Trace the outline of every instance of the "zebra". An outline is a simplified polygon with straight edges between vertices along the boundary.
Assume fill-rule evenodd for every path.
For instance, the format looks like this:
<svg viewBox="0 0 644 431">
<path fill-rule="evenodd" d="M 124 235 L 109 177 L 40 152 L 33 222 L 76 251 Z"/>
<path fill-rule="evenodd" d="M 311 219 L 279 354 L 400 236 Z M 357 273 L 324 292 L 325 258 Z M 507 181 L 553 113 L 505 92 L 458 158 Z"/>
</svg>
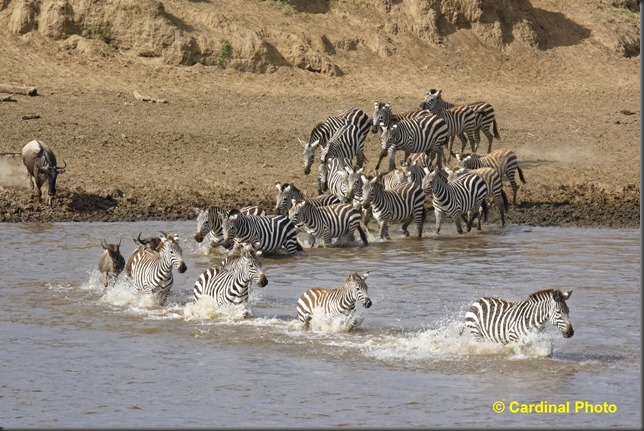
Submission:
<svg viewBox="0 0 644 431">
<path fill-rule="evenodd" d="M 360 141 L 363 146 L 369 130 L 370 122 L 368 115 L 362 110 L 358 108 L 351 108 L 336 116 L 331 116 L 320 122 L 313 128 L 308 142 L 300 138 L 299 139 L 300 144 L 304 147 L 304 174 L 309 175 L 316 147 L 324 148 L 336 132 L 344 125 L 351 124 L 357 127 L 360 131 Z"/>
<path fill-rule="evenodd" d="M 247 304 L 251 284 L 254 280 L 258 287 L 265 287 L 268 283 L 259 258 L 262 254 L 261 250 L 257 250 L 254 244 L 249 241 L 241 241 L 235 240 L 235 244 L 218 268 L 209 268 L 200 275 L 194 285 L 193 294 L 195 302 L 204 296 L 214 298 L 218 306 Z"/>
<path fill-rule="evenodd" d="M 158 251 L 143 246 L 136 250 L 132 258 L 131 275 L 137 290 L 150 294 L 154 294 L 158 295 L 159 305 L 164 305 L 173 283 L 172 266 L 176 267 L 179 273 L 184 273 L 187 269 L 182 254 L 182 249 L 178 243 L 179 239 L 178 235 L 167 235 L 162 231 L 160 236 L 161 242 Z"/>
<path fill-rule="evenodd" d="M 292 199 L 301 200 L 305 200 L 315 206 L 322 206 L 340 203 L 340 199 L 336 196 L 331 194 L 320 194 L 319 196 L 308 198 L 292 183 L 286 183 L 282 184 L 275 180 L 275 185 L 277 189 L 276 204 L 274 210 L 275 214 L 287 216 L 292 204 Z"/>
<path fill-rule="evenodd" d="M 494 202 L 499 210 L 501 219 L 501 225 L 505 226 L 505 213 L 508 209 L 508 198 L 502 186 L 502 180 L 495 169 L 486 167 L 486 168 L 471 169 L 461 168 L 455 171 L 451 171 L 446 168 L 448 175 L 448 181 L 452 182 L 454 180 L 464 173 L 472 173 L 480 176 L 485 182 L 488 188 L 488 198 L 492 198 Z"/>
<path fill-rule="evenodd" d="M 360 225 L 361 219 L 361 211 L 349 203 L 342 203 L 325 206 L 317 207 L 303 200 L 297 200 L 293 199 L 292 205 L 289 211 L 289 218 L 296 224 L 302 223 L 305 227 L 308 233 L 312 237 L 311 248 L 315 245 L 316 238 L 320 238 L 323 242 L 323 246 L 330 246 L 333 238 L 344 238 L 352 242 L 355 240 L 354 233 L 357 228 L 364 246 L 368 244 L 368 240 L 365 232 Z"/>
<path fill-rule="evenodd" d="M 197 217 L 197 231 L 194 237 L 196 242 L 201 243 L 207 237 L 211 247 L 216 247 L 222 244 L 223 238 L 222 221 L 222 217 L 229 213 L 221 207 L 211 206 L 201 209 L 193 206 L 193 210 Z M 240 212 L 247 215 L 266 215 L 266 211 L 258 206 L 248 206 L 240 208 Z"/>
<path fill-rule="evenodd" d="M 547 321 L 558 327 L 565 339 L 574 336 L 574 330 L 569 318 L 569 309 L 565 301 L 570 298 L 573 290 L 563 293 L 558 289 L 544 289 L 530 294 L 527 300 L 512 303 L 498 298 L 484 297 L 474 302 L 465 316 L 465 325 L 477 341 L 487 340 L 492 342 L 506 344 L 519 341 L 520 338 L 534 331 L 541 331 L 545 328 Z"/>
<path fill-rule="evenodd" d="M 461 142 L 461 152 L 463 151 L 467 142 L 465 138 L 466 133 L 473 153 L 476 153 L 480 140 L 480 129 L 477 124 L 479 114 L 470 107 L 465 105 L 454 106 L 450 108 L 444 108 L 439 102 L 439 98 L 442 90 L 430 90 L 423 101 L 420 106 L 421 109 L 427 109 L 434 114 L 444 119 L 448 126 L 448 134 L 450 137 L 449 152 L 447 160 L 449 162 L 451 158 L 452 149 L 455 136 L 458 136 Z"/>
<path fill-rule="evenodd" d="M 444 214 L 449 213 L 454 220 L 458 233 L 463 234 L 461 219 L 466 222 L 468 232 L 470 231 L 473 221 L 478 218 L 477 228 L 481 229 L 479 208 L 483 208 L 484 217 L 487 217 L 488 208 L 485 199 L 488 192 L 486 184 L 477 174 L 463 174 L 450 183 L 437 167 L 432 171 L 424 167 L 426 174 L 423 180 L 423 191 L 427 194 L 433 194 L 432 203 L 434 208 L 436 223 L 436 232 L 438 236 Z M 468 220 L 467 216 L 468 212 L 472 214 Z"/>
<path fill-rule="evenodd" d="M 383 133 L 392 124 L 396 123 L 402 119 L 406 119 L 421 118 L 434 115 L 429 110 L 424 109 L 409 111 L 398 114 L 392 114 L 390 103 L 383 103 L 376 101 L 374 103 L 374 112 L 372 118 L 372 133 L 376 133 L 380 129 Z M 374 169 L 378 170 L 381 162 L 388 153 L 386 148 L 381 151 L 377 164 Z"/>
<path fill-rule="evenodd" d="M 491 104 L 481 101 L 479 102 L 468 103 L 464 105 L 470 107 L 478 114 L 476 120 L 477 122 L 476 127 L 484 133 L 488 140 L 488 148 L 487 153 L 491 152 L 493 137 L 499 140 L 501 139 L 498 130 L 494 110 Z M 431 94 L 438 93 L 438 103 L 442 108 L 447 109 L 453 108 L 456 105 L 442 99 L 442 91 L 440 90 L 431 89 L 427 94 L 426 97 Z"/>
<path fill-rule="evenodd" d="M 247 215 L 243 214 L 239 210 L 233 209 L 226 215 L 222 217 L 223 243 L 228 245 L 235 238 L 242 240 L 248 240 L 259 243 L 256 249 L 261 250 L 265 253 L 273 252 L 284 247 L 288 255 L 292 255 L 303 249 L 297 238 L 297 230 L 295 225 L 288 217 L 281 215 L 267 215 L 263 216 Z"/>
<path fill-rule="evenodd" d="M 385 190 L 380 175 L 370 179 L 362 174 L 363 189 L 362 193 L 363 199 L 362 206 L 371 205 L 373 216 L 379 224 L 379 239 L 390 239 L 387 226 L 391 222 L 402 222 L 402 231 L 405 236 L 409 235 L 407 228 L 413 221 L 417 226 L 417 237 L 421 238 L 424 223 L 426 218 L 426 209 L 424 205 L 425 195 L 422 189 L 413 183 L 407 183 L 390 190 Z"/>
<path fill-rule="evenodd" d="M 328 158 L 337 157 L 343 157 L 351 159 L 356 156 L 356 166 L 362 167 L 365 161 L 364 150 L 364 140 L 361 140 L 360 130 L 357 126 L 350 124 L 346 124 L 339 129 L 326 146 L 321 149 L 320 163 L 324 163 Z"/>
<path fill-rule="evenodd" d="M 372 307 L 372 302 L 368 295 L 368 287 L 365 281 L 369 275 L 369 271 L 361 275 L 356 272 L 349 272 L 341 286 L 334 289 L 330 289 L 319 287 L 315 287 L 308 290 L 299 297 L 297 304 L 297 319 L 303 323 L 305 327 L 309 327 L 315 309 L 321 310 L 329 320 L 345 316 L 347 321 L 351 324 L 351 329 L 355 324 L 355 320 L 352 320 L 356 309 L 356 302 L 360 301 L 366 309 Z"/>
<path fill-rule="evenodd" d="M 425 153 L 412 153 L 401 165 L 402 171 L 407 182 L 412 182 L 422 187 L 422 180 L 425 175 L 424 167 L 429 167 L 429 159 Z"/>
<path fill-rule="evenodd" d="M 329 190 L 331 194 L 337 197 L 340 202 L 346 202 L 352 199 L 352 194 L 353 188 L 350 182 L 351 176 L 354 172 L 354 169 L 351 165 L 351 160 L 343 157 L 336 157 L 328 159 L 326 162 L 320 164 L 318 176 L 318 184 L 323 184 L 322 188 L 318 190 L 322 192 Z"/>
<path fill-rule="evenodd" d="M 405 152 L 405 160 L 411 153 L 422 152 L 426 153 L 431 161 L 438 154 L 437 165 L 442 168 L 443 151 L 442 149 L 447 141 L 448 126 L 444 119 L 437 116 L 426 116 L 426 117 L 415 119 L 403 119 L 387 128 L 382 135 L 382 148 L 387 150 L 390 158 L 389 165 L 389 170 L 393 170 L 395 166 L 395 155 L 396 151 L 401 150 Z"/>
<path fill-rule="evenodd" d="M 516 197 L 519 187 L 515 179 L 515 171 L 518 172 L 520 180 L 525 184 L 526 182 L 522 170 L 519 166 L 518 159 L 515 153 L 511 150 L 507 148 L 500 148 L 483 156 L 475 154 L 455 154 L 458 161 L 458 167 L 462 167 L 470 169 L 477 169 L 483 167 L 491 167 L 496 170 L 500 178 L 507 177 L 512 188 L 513 196 L 513 206 L 516 207 Z"/>
</svg>

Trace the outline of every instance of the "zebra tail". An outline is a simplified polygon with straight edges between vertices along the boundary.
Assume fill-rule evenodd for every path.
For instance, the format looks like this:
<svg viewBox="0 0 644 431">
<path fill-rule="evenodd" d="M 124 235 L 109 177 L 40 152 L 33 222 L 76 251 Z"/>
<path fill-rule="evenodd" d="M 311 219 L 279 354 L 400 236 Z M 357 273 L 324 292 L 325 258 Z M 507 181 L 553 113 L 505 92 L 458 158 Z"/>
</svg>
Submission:
<svg viewBox="0 0 644 431">
<path fill-rule="evenodd" d="M 364 245 L 368 245 L 368 239 L 365 231 L 361 225 L 358 225 L 357 228 L 358 231 L 362 241 Z"/>
<path fill-rule="evenodd" d="M 484 217 L 484 221 L 487 221 L 488 215 L 488 204 L 486 200 L 483 200 L 481 205 L 483 209 Z M 480 217 L 478 222 L 480 228 Z"/>
<path fill-rule="evenodd" d="M 496 119 L 493 119 L 493 133 L 495 138 L 499 140 L 501 140 L 500 134 L 499 134 L 497 126 L 497 122 Z"/>
<path fill-rule="evenodd" d="M 526 180 L 525 179 L 521 168 L 517 165 L 517 169 L 519 176 L 519 177 L 522 182 L 522 183 L 526 184 Z"/>
<path fill-rule="evenodd" d="M 509 207 L 509 203 L 508 200 L 507 195 L 503 189 L 501 189 L 501 194 L 503 202 L 504 209 L 507 211 Z"/>
</svg>

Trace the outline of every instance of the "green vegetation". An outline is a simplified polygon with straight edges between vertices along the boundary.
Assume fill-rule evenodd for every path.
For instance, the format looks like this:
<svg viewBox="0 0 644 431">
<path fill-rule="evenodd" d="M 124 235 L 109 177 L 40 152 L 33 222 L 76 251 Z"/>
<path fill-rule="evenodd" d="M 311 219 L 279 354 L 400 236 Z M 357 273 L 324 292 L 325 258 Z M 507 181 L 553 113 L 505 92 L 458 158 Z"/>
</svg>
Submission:
<svg viewBox="0 0 644 431">
<path fill-rule="evenodd" d="M 225 66 L 226 62 L 231 58 L 232 54 L 232 46 L 229 41 L 224 39 L 221 43 L 217 60 L 217 64 L 222 67 Z"/>
</svg>

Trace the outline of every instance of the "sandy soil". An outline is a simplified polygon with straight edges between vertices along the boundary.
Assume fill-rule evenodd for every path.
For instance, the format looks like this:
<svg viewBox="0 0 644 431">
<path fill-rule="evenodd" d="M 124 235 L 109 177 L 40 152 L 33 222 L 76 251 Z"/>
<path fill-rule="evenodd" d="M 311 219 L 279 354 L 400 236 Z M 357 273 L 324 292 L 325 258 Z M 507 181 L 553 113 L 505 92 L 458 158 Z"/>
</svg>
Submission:
<svg viewBox="0 0 644 431">
<path fill-rule="evenodd" d="M 25 169 L 19 156 L 0 155 L 0 222 L 194 220 L 193 208 L 214 205 L 231 208 L 252 204 L 273 210 L 275 195 L 274 181 L 294 183 L 310 195 L 315 195 L 315 177 L 304 175 L 299 137 L 306 138 L 318 121 L 355 106 L 372 115 L 374 100 L 390 102 L 395 113 L 416 108 L 430 88 L 442 88 L 445 99 L 457 102 L 488 100 L 496 110 L 501 138 L 492 148 L 508 147 L 517 154 L 527 182 L 518 190 L 518 207 L 509 209 L 507 223 L 591 227 L 640 227 L 640 115 L 639 56 L 629 58 L 606 48 L 590 36 L 557 46 L 552 35 L 548 49 L 537 49 L 516 44 L 500 50 L 485 46 L 466 29 L 452 33 L 444 44 L 407 63 L 403 56 L 369 58 L 368 52 L 335 53 L 344 76 L 333 76 L 284 65 L 264 74 L 198 64 L 187 66 L 165 64 L 145 56 L 88 54 L 70 50 L 37 32 L 17 35 L 4 30 L 0 36 L 0 81 L 37 86 L 38 96 L 15 95 L 16 102 L 0 102 L 0 152 L 17 152 L 34 137 L 49 143 L 68 170 L 58 178 L 58 193 L 53 208 L 32 201 Z M 379 135 L 370 135 L 367 142 L 367 166 L 374 167 L 380 147 Z M 596 24 L 583 15 L 575 18 L 573 8 L 559 13 L 584 30 Z M 133 91 L 168 101 L 162 104 L 137 101 Z M 556 2 L 533 2 L 543 8 L 555 8 Z M 496 210 L 490 210 L 490 223 L 499 222 Z M 175 15 L 182 10 L 173 2 Z M 321 13 L 305 19 L 321 19 Z M 20 119 L 35 114 L 38 119 Z"/>
</svg>

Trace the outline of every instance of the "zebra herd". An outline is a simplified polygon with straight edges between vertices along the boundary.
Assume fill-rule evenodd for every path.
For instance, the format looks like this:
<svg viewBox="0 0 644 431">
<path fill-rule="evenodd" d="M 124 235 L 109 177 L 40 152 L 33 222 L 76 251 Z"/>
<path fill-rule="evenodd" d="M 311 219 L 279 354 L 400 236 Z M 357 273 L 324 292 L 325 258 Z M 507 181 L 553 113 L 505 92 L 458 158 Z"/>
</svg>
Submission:
<svg viewBox="0 0 644 431">
<path fill-rule="evenodd" d="M 220 207 L 194 208 L 197 223 L 196 242 L 229 249 L 220 264 L 203 272 L 193 285 L 194 302 L 204 297 L 212 297 L 218 306 L 246 305 L 252 283 L 261 288 L 269 284 L 260 260 L 262 255 L 283 250 L 290 256 L 305 251 L 298 239 L 298 233 L 309 235 L 311 248 L 319 241 L 323 247 L 355 242 L 356 230 L 364 247 L 368 244 L 368 224 L 372 218 L 378 223 L 378 238 L 389 241 L 389 224 L 400 223 L 403 234 L 409 236 L 408 227 L 413 223 L 416 228 L 416 236 L 421 239 L 427 215 L 426 197 L 430 196 L 436 219 L 435 231 L 438 235 L 445 215 L 453 218 L 459 235 L 463 233 L 463 221 L 468 232 L 475 226 L 481 231 L 481 220 L 487 220 L 489 198 L 498 208 L 504 226 L 508 200 L 502 186 L 502 179 L 506 177 L 512 187 L 514 207 L 518 188 L 514 174 L 526 183 L 516 155 L 510 149 L 502 148 L 492 151 L 492 138 L 500 139 L 493 107 L 486 102 L 457 106 L 444 101 L 440 90 L 429 90 L 418 110 L 393 115 L 389 103 L 374 102 L 374 112 L 371 118 L 361 109 L 354 108 L 321 121 L 312 130 L 308 141 L 298 139 L 303 147 L 304 173 L 310 174 L 318 147 L 320 152 L 317 180 L 319 196 L 307 197 L 295 184 L 275 182 L 277 193 L 273 215 L 256 206 L 228 210 Z M 473 303 L 464 324 L 476 338 L 506 344 L 535 329 L 541 330 L 548 320 L 560 328 L 565 338 L 574 335 L 565 301 L 571 294 L 552 289 L 533 293 L 527 300 L 514 304 L 496 298 L 482 298 Z M 132 253 L 125 267 L 137 290 L 158 296 L 160 306 L 164 304 L 173 284 L 173 265 L 182 274 L 186 269 L 178 236 L 162 233 L 159 238 L 135 239 L 139 247 Z M 341 286 L 335 289 L 312 288 L 301 294 L 296 307 L 297 319 L 308 327 L 317 309 L 328 318 L 343 317 L 351 321 L 359 301 L 366 309 L 372 305 L 366 282 L 368 273 L 349 272 Z M 365 169 L 365 141 L 370 132 L 381 132 L 382 151 L 375 169 Z M 107 286 L 108 273 L 115 276 L 124 265 L 105 265 L 118 247 L 101 242 L 104 250 L 98 263 Z M 488 139 L 488 153 L 480 157 L 477 153 L 481 131 Z M 389 155 L 389 172 L 379 172 L 380 161 Z M 453 153 L 451 144 L 457 135 L 461 142 L 460 153 Z M 395 156 L 398 151 L 405 152 L 400 168 L 396 168 Z M 458 164 L 451 169 L 446 165 L 454 155 Z M 450 138 L 449 155 L 445 156 L 443 150 Z M 472 154 L 463 153 L 468 140 Z"/>
</svg>

